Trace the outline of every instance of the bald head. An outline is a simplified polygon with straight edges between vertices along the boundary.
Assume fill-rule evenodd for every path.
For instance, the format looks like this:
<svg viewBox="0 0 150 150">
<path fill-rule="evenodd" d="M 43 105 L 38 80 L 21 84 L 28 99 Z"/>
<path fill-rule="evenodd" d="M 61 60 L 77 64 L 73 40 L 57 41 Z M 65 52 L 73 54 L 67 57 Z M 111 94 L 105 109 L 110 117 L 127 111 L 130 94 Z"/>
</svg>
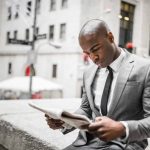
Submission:
<svg viewBox="0 0 150 150">
<path fill-rule="evenodd" d="M 92 35 L 92 34 L 99 35 L 107 35 L 108 32 L 110 32 L 110 30 L 108 26 L 104 21 L 97 19 L 93 19 L 88 21 L 82 26 L 84 27 L 82 27 L 79 35 L 79 39 L 81 36 Z"/>
<path fill-rule="evenodd" d="M 115 43 L 114 41 L 114 37 L 110 30 L 108 26 L 104 21 L 96 19 L 94 19 L 85 23 L 82 28 L 79 35 L 79 43 L 84 53 L 86 53 L 91 59 L 94 63 L 101 67 L 106 67 L 118 57 L 120 53 L 120 49 L 117 48 Z"/>
</svg>

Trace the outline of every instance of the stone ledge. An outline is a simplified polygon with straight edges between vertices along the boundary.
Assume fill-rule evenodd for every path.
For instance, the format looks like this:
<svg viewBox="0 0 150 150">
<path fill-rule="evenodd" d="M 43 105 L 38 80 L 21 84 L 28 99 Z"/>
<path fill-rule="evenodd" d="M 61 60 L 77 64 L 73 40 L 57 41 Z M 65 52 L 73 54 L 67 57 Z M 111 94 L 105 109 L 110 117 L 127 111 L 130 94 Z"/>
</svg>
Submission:
<svg viewBox="0 0 150 150">
<path fill-rule="evenodd" d="M 12 150 L 53 150 L 51 149 L 55 150 L 59 149 L 54 145 L 50 145 L 49 143 L 45 143 L 47 142 L 41 140 L 36 137 L 34 137 L 28 133 L 17 128 L 18 127 L 13 126 L 8 122 L 1 120 L 0 123 L 0 138 L 1 144 L 5 146 L 7 149 Z"/>
<path fill-rule="evenodd" d="M 0 146 L 0 150 L 8 150 L 5 148 L 1 145 Z"/>
<path fill-rule="evenodd" d="M 72 132 L 66 135 L 64 135 L 58 130 L 53 131 L 55 130 L 50 129 L 46 123 L 45 119 L 44 114 L 36 110 L 35 110 L 28 106 L 28 100 L 24 101 L 0 101 L 0 144 L 2 145 L 9 150 L 60 150 L 72 143 L 75 139 L 77 135 L 78 131 L 78 130 Z M 79 104 L 80 104 L 80 99 L 54 99 L 56 100 L 51 100 L 35 101 L 33 102 L 40 103 L 44 103 L 45 105 L 49 105 L 52 107 L 64 108 L 69 110 L 73 110 L 77 109 Z"/>
</svg>

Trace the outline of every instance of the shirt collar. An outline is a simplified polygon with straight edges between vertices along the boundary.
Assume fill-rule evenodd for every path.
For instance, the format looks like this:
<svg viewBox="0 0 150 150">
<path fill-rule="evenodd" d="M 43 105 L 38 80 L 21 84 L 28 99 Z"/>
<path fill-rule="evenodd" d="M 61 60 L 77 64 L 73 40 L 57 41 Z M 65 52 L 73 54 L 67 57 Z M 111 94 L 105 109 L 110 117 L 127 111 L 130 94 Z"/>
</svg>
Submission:
<svg viewBox="0 0 150 150">
<path fill-rule="evenodd" d="M 126 54 L 124 50 L 122 49 L 121 48 L 121 52 L 118 58 L 112 62 L 109 66 L 111 67 L 114 72 L 117 72 L 119 69 L 124 58 Z"/>
</svg>

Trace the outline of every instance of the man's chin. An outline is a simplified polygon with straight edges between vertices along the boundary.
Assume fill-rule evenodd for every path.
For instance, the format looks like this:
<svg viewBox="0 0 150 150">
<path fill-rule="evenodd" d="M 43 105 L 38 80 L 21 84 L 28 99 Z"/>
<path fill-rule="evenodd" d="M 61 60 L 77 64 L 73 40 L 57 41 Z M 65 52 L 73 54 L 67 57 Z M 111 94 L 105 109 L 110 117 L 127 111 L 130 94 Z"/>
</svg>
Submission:
<svg viewBox="0 0 150 150">
<path fill-rule="evenodd" d="M 104 68 L 107 67 L 103 64 L 98 64 L 96 65 L 100 68 Z"/>
</svg>

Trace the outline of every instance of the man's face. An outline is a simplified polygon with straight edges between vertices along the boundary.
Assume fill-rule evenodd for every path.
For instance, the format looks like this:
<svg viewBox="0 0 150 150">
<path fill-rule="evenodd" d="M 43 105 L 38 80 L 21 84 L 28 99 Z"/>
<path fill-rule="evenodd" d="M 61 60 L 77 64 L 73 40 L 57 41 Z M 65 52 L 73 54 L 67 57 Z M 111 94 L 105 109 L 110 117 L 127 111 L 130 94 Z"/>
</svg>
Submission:
<svg viewBox="0 0 150 150">
<path fill-rule="evenodd" d="M 89 35 L 82 36 L 79 38 L 79 42 L 81 47 L 82 48 L 84 53 L 86 53 L 95 64 L 103 68 L 108 66 L 114 59 L 115 53 L 115 51 L 113 47 L 113 40 L 110 40 L 109 34 L 104 36 L 97 35 L 93 34 L 89 34 Z"/>
</svg>

